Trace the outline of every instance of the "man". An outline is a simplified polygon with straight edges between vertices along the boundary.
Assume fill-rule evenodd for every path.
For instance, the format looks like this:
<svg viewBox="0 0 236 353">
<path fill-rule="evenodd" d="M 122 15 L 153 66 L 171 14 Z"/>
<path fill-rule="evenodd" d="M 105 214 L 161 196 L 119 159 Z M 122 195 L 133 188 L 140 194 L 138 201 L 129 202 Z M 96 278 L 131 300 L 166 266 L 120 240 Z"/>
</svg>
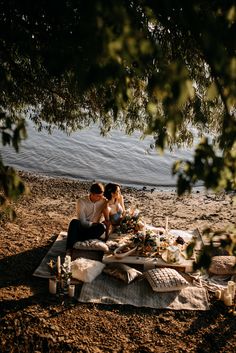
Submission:
<svg viewBox="0 0 236 353">
<path fill-rule="evenodd" d="M 109 214 L 107 205 L 107 201 L 103 195 L 104 191 L 104 186 L 100 183 L 93 183 L 90 189 L 90 194 L 85 197 L 78 199 L 76 208 L 77 212 L 77 219 L 73 219 L 69 224 L 67 240 L 66 248 L 67 252 L 71 252 L 75 243 L 78 241 L 81 241 L 89 239 L 99 238 L 105 233 L 105 240 L 109 239 L 108 238 L 108 231 L 110 223 L 109 220 Z M 105 219 L 104 223 L 100 223 L 103 214 Z"/>
</svg>

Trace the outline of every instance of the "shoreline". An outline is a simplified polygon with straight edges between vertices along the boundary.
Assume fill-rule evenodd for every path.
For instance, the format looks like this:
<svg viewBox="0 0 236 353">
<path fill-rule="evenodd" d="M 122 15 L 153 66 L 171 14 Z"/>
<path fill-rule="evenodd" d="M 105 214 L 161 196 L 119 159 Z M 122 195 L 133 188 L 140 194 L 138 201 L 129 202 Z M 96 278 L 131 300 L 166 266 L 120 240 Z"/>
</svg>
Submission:
<svg viewBox="0 0 236 353">
<path fill-rule="evenodd" d="M 221 229 L 225 225 L 235 224 L 236 216 L 236 205 L 233 205 L 233 201 L 234 194 L 225 192 L 217 193 L 205 190 L 193 192 L 179 197 L 175 190 L 152 190 L 145 188 L 140 189 L 128 186 L 121 186 L 127 208 L 132 205 L 138 207 L 143 215 L 145 221 L 158 226 L 162 223 L 164 224 L 166 215 L 173 220 L 172 226 L 180 224 L 182 228 L 188 226 L 197 227 L 202 230 L 206 227 L 213 226 L 214 229 Z M 57 198 L 62 205 L 67 203 L 67 207 L 71 210 L 71 217 L 75 216 L 75 203 L 77 198 L 88 193 L 90 186 L 95 180 L 77 180 L 69 178 L 49 176 L 35 173 L 19 171 L 19 175 L 26 181 L 31 189 L 32 197 L 36 188 L 36 197 L 46 197 L 48 202 L 50 197 Z M 38 196 L 38 189 L 41 182 L 45 189 Z M 65 212 L 68 216 L 68 210 L 63 207 L 57 211 Z M 30 199 L 30 196 L 23 196 L 23 200 L 25 197 Z M 55 192 L 60 189 L 56 195 Z M 50 202 L 48 206 L 50 209 Z"/>
<path fill-rule="evenodd" d="M 141 185 L 142 184 L 121 183 L 117 182 L 124 188 L 130 188 L 138 190 L 151 191 L 156 190 L 154 191 L 161 192 L 176 192 L 176 184 L 170 185 L 145 184 Z M 18 173 L 22 175 L 26 174 L 30 174 L 33 176 L 37 177 L 37 176 L 54 179 L 61 179 L 70 180 L 78 182 L 84 182 L 91 183 L 95 181 L 102 182 L 104 185 L 110 181 L 105 182 L 101 180 L 77 178 L 72 176 L 67 176 L 61 175 L 63 176 L 55 175 L 50 175 L 46 173 L 33 171 L 18 169 L 14 167 L 14 168 Z M 205 190 L 204 186 L 202 185 L 198 185 L 200 186 L 194 186 L 192 190 L 193 193 L 204 192 Z"/>
</svg>

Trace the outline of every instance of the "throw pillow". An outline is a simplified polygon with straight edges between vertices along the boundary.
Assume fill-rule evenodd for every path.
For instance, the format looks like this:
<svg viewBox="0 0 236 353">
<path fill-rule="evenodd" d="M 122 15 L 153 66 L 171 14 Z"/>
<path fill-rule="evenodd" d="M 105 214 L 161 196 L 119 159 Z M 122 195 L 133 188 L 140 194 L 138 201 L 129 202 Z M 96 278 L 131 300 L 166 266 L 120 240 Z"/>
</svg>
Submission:
<svg viewBox="0 0 236 353">
<path fill-rule="evenodd" d="M 104 264 L 98 261 L 84 258 L 79 258 L 71 262 L 71 267 L 72 277 L 86 283 L 90 283 L 101 273 L 105 266 Z"/>
<path fill-rule="evenodd" d="M 234 256 L 214 256 L 213 258 L 212 256 L 211 263 L 209 268 L 209 272 L 213 274 L 219 275 L 223 275 L 232 274 L 236 273 L 236 257 Z"/>
<path fill-rule="evenodd" d="M 101 251 L 105 252 L 105 253 L 109 251 L 109 249 L 108 245 L 104 242 L 98 239 L 88 239 L 90 240 L 80 241 L 76 242 L 73 247 L 76 249 L 84 250 L 84 249 L 88 250 L 92 250 Z"/>
<path fill-rule="evenodd" d="M 104 267 L 103 272 L 128 284 L 138 277 L 140 277 L 142 274 L 143 273 L 127 265 L 120 263 L 109 263 L 111 264 L 107 264 L 105 268 Z"/>
<path fill-rule="evenodd" d="M 155 268 L 144 273 L 145 278 L 147 279 L 153 290 L 153 291 L 160 292 L 167 292 L 179 290 L 189 285 L 189 284 L 185 279 L 185 278 L 178 273 L 175 269 L 167 268 Z"/>
</svg>

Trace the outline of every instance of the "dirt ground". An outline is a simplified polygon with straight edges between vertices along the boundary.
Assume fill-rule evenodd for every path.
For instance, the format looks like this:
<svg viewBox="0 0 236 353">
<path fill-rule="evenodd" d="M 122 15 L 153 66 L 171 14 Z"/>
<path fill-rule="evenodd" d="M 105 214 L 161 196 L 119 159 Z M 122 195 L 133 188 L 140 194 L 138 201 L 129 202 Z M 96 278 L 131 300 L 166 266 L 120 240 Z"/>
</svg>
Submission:
<svg viewBox="0 0 236 353">
<path fill-rule="evenodd" d="M 68 224 L 75 215 L 75 202 L 78 197 L 87 193 L 90 184 L 66 179 L 56 179 L 25 173 L 20 173 L 31 190 L 30 195 L 22 197 L 15 205 L 17 216 L 15 221 L 2 220 L 0 224 L 0 352 L 85 352 L 97 353 L 110 352 L 114 353 L 187 352 L 236 352 L 236 318 L 222 302 L 217 301 L 210 294 L 211 306 L 209 311 L 176 311 L 139 308 L 128 306 L 83 304 L 63 296 L 53 296 L 48 293 L 48 281 L 31 276 L 60 232 L 67 229 Z M 232 195 L 197 193 L 179 199 L 174 191 L 164 192 L 122 188 L 127 207 L 132 204 L 138 206 L 146 222 L 158 226 L 164 226 L 165 217 L 169 216 L 170 227 L 180 229 L 203 229 L 210 226 L 214 229 L 221 229 L 236 222 L 236 209 L 232 202 Z"/>
</svg>

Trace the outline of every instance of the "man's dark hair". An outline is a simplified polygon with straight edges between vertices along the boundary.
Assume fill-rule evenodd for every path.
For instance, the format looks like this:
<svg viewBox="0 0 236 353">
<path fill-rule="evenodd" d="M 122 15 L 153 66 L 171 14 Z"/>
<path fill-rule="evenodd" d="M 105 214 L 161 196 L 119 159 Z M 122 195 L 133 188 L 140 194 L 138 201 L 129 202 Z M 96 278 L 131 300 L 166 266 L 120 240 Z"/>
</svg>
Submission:
<svg viewBox="0 0 236 353">
<path fill-rule="evenodd" d="M 92 185 L 90 189 L 90 193 L 95 194 L 102 194 L 104 191 L 104 187 L 102 183 L 96 183 L 92 184 Z"/>
</svg>

